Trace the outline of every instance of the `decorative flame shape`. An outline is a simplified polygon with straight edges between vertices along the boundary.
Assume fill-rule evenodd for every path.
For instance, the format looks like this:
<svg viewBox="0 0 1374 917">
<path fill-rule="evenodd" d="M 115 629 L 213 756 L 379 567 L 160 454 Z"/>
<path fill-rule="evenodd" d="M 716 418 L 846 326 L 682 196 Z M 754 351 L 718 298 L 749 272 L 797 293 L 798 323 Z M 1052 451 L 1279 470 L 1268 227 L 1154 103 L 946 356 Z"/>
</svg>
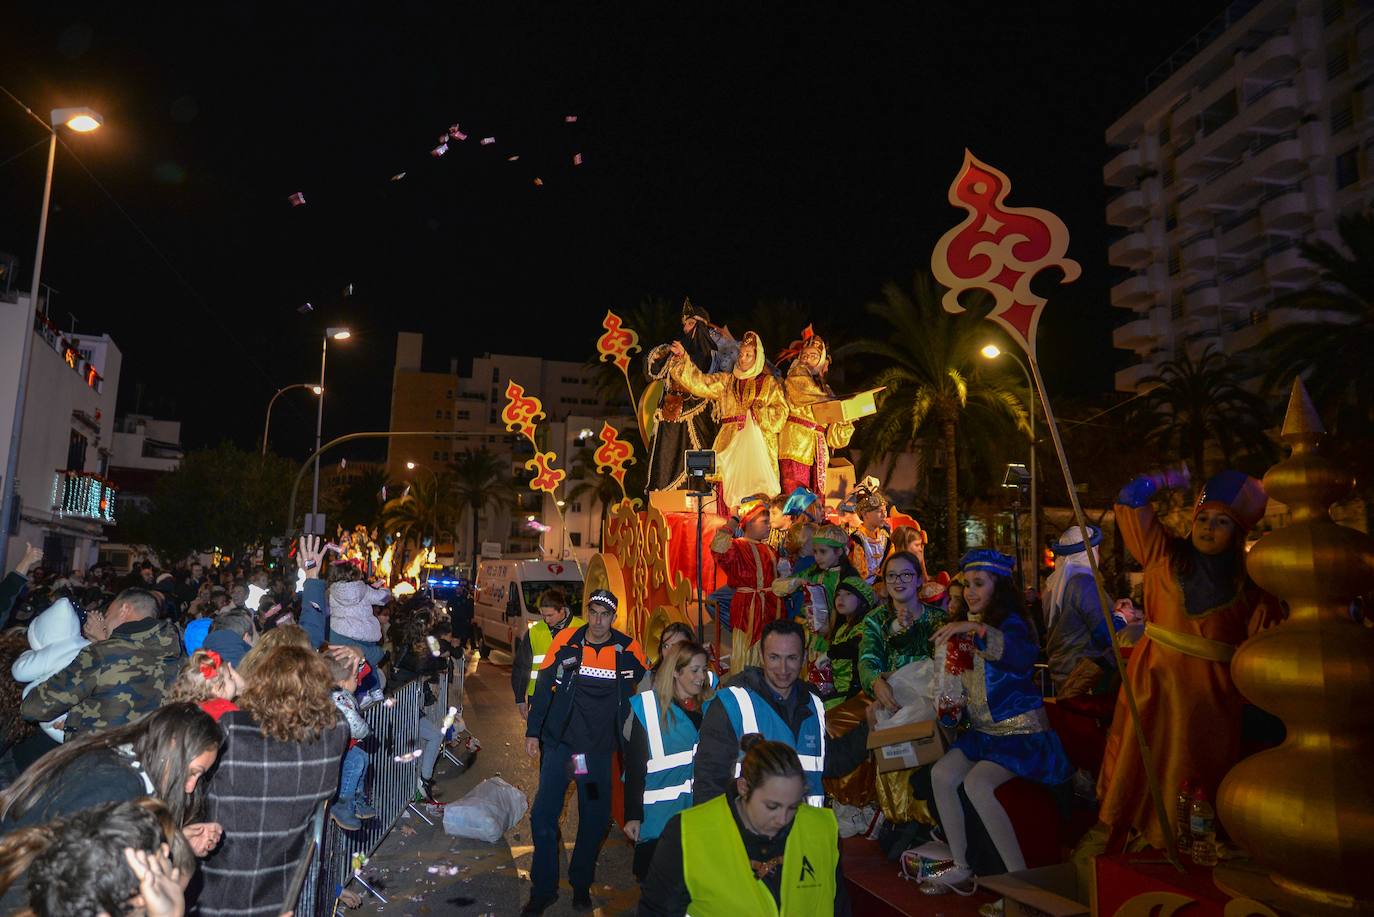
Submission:
<svg viewBox="0 0 1374 917">
<path fill-rule="evenodd" d="M 546 452 L 537 452 L 533 458 L 525 463 L 524 467 L 528 470 L 534 470 L 536 475 L 529 483 L 530 489 L 546 493 L 553 494 L 566 478 L 566 471 L 552 467 L 552 463 L 556 460 L 556 454 L 551 451 Z"/>
<path fill-rule="evenodd" d="M 1057 266 L 1065 273 L 1060 283 L 1076 281 L 1082 270 L 1077 262 L 1066 257 L 1069 236 L 1065 225 L 1055 214 L 1039 208 L 1009 208 L 1002 205 L 1012 187 L 1006 174 L 978 160 L 966 149 L 963 166 L 949 189 L 948 202 L 968 212 L 968 217 L 939 240 L 932 255 L 932 271 L 937 281 L 949 288 L 942 301 L 945 310 L 955 314 L 966 310 L 958 302 L 962 292 L 982 288 L 995 298 L 995 307 L 988 317 L 1000 325 L 1034 357 L 1038 323 L 1046 300 L 1031 291 L 1031 280 L 1044 268 Z"/>
<path fill-rule="evenodd" d="M 627 497 L 624 482 L 626 465 L 634 463 L 632 445 L 618 438 L 618 429 L 604 421 L 599 436 L 602 445 L 595 450 L 594 457 L 599 472 L 609 474 L 620 486 L 623 497 Z"/>
<path fill-rule="evenodd" d="M 613 362 L 625 374 L 628 386 L 628 372 L 630 361 L 630 354 L 640 350 L 637 333 L 623 326 L 623 320 L 609 309 L 601 325 L 606 331 L 597 341 L 597 347 L 601 362 Z"/>
<path fill-rule="evenodd" d="M 525 395 L 524 388 L 513 380 L 508 380 L 506 392 L 507 403 L 502 412 L 502 420 L 509 431 L 518 432 L 534 444 L 535 421 L 545 418 L 546 414 L 542 411 L 542 404 L 537 397 Z"/>
</svg>

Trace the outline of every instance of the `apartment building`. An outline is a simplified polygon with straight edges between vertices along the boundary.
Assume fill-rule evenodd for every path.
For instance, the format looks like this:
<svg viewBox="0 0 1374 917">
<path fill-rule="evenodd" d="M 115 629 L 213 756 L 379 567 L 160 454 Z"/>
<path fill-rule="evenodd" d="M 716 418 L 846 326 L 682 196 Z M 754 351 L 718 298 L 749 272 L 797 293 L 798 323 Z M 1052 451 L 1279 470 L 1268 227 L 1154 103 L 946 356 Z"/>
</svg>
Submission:
<svg viewBox="0 0 1374 917">
<path fill-rule="evenodd" d="M 1111 305 L 1123 311 L 1113 334 L 1114 347 L 1134 353 L 1136 362 L 1115 374 L 1115 388 L 1132 392 L 1165 361 L 1184 351 L 1195 357 L 1209 346 L 1236 356 L 1297 316 L 1269 308 L 1276 296 L 1312 285 L 1318 276 L 1298 248 L 1308 238 L 1337 242 L 1336 219 L 1341 214 L 1374 203 L 1374 8 L 1372 0 L 1238 0 L 1148 77 L 1148 93 L 1108 129 L 1104 182 L 1113 189 L 1106 207 L 1107 224 L 1117 228 L 1107 251 L 1110 263 L 1122 271 L 1109 292 Z"/>
</svg>

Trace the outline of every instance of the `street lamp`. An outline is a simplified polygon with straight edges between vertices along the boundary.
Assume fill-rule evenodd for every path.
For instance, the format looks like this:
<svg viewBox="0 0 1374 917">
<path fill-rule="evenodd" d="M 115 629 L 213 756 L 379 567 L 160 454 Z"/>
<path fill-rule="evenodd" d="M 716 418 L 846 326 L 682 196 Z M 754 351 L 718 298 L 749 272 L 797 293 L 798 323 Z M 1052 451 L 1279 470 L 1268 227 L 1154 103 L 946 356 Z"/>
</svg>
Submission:
<svg viewBox="0 0 1374 917">
<path fill-rule="evenodd" d="M 324 389 L 319 385 L 312 383 L 297 383 L 278 389 L 269 401 L 266 413 L 262 446 L 262 455 L 266 455 L 268 440 L 268 435 L 270 427 L 270 416 L 276 399 L 285 392 L 297 388 L 308 388 L 317 396 L 322 395 Z"/>
<path fill-rule="evenodd" d="M 990 343 L 981 348 L 980 352 L 983 357 L 990 360 L 996 359 L 1004 354 L 1010 357 L 1022 370 L 1025 375 L 1028 389 L 1029 427 L 1031 445 L 1028 469 L 1030 480 L 1031 545 L 1032 583 L 1038 594 L 1040 586 L 1039 574 L 1041 549 L 1039 535 L 1038 477 L 1036 467 L 1035 408 L 1035 389 L 1029 369 L 1024 362 L 1011 353 L 1004 351 L 995 344 Z"/>
<path fill-rule="evenodd" d="M 322 349 L 315 444 L 315 449 L 318 454 L 321 446 L 325 377 L 328 345 L 330 340 L 343 341 L 351 338 L 351 331 L 345 327 L 328 327 L 322 340 Z M 320 466 L 320 460 L 317 454 L 315 463 L 312 490 L 312 522 L 314 527 L 319 527 L 319 531 L 310 533 L 323 535 L 324 531 L 318 516 L 318 505 Z"/>
<path fill-rule="evenodd" d="M 7 564 L 9 537 L 13 521 L 15 489 L 14 482 L 17 473 L 34 324 L 45 244 L 58 135 L 57 126 L 64 125 L 76 133 L 89 133 L 103 125 L 103 117 L 88 107 L 52 109 L 47 127 L 50 138 L 27 318 L 22 330 L 21 354 L 11 434 L 4 478 L 0 482 L 0 547 L 0 564 Z M 42 122 L 35 114 L 35 120 Z"/>
</svg>

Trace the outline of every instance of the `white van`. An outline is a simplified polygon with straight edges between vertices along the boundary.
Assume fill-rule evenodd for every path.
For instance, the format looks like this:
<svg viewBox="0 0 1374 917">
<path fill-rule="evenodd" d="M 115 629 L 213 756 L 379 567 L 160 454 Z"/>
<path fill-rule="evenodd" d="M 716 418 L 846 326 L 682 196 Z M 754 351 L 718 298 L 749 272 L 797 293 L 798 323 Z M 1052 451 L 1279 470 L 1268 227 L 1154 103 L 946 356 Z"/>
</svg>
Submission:
<svg viewBox="0 0 1374 917">
<path fill-rule="evenodd" d="M 580 612 L 583 587 L 583 573 L 576 560 L 520 559 L 479 559 L 474 606 L 474 627 L 483 657 L 488 657 L 492 647 L 513 653 L 515 644 L 538 619 L 538 600 L 545 591 L 556 586 L 565 591 L 574 614 Z"/>
</svg>

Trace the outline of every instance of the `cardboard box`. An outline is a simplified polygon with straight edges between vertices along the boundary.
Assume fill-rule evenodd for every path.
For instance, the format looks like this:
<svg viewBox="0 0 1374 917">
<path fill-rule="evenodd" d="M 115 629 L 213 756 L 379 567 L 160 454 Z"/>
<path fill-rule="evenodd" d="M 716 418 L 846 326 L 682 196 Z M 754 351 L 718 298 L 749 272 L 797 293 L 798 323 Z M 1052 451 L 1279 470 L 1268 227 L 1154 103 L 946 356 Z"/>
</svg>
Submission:
<svg viewBox="0 0 1374 917">
<path fill-rule="evenodd" d="M 978 883 L 981 888 L 1004 896 L 1004 917 L 1075 917 L 1092 913 L 1090 905 L 1091 889 L 1083 888 L 1073 863 L 1065 863 L 1041 868 L 1024 870 L 997 876 L 979 877 Z"/>
<path fill-rule="evenodd" d="M 930 720 L 870 731 L 867 747 L 875 752 L 876 767 L 879 773 L 908 769 L 932 763 L 942 757 L 945 751 L 944 740 L 935 721 Z"/>
<path fill-rule="evenodd" d="M 812 405 L 813 416 L 818 423 L 827 424 L 842 421 L 851 421 L 874 414 L 876 410 L 875 395 L 884 389 L 880 387 L 855 394 L 845 398 L 819 402 Z"/>
</svg>

